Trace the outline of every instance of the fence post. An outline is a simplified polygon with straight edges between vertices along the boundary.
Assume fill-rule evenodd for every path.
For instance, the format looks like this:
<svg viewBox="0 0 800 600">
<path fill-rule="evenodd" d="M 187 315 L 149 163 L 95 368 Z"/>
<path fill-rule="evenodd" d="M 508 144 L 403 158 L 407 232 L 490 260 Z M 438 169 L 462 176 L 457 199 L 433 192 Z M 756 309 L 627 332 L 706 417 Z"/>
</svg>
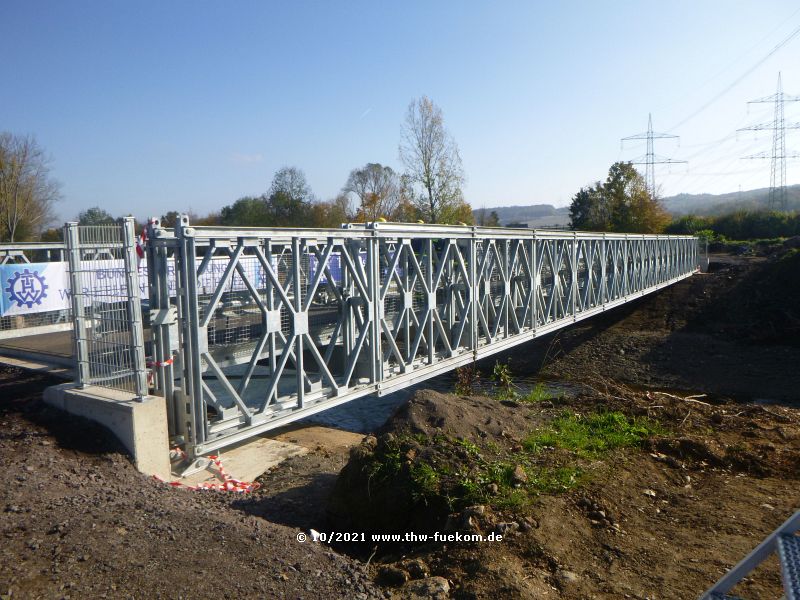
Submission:
<svg viewBox="0 0 800 600">
<path fill-rule="evenodd" d="M 138 267 L 138 259 L 136 248 L 135 222 L 133 217 L 125 217 L 122 224 L 123 256 L 126 279 L 127 301 L 127 317 L 130 324 L 130 336 L 131 368 L 133 372 L 134 384 L 134 389 L 137 399 L 141 401 L 148 395 L 148 390 L 144 348 L 143 322 L 141 308 L 141 291 L 139 286 Z"/>
<path fill-rule="evenodd" d="M 531 269 L 530 273 L 531 279 L 530 285 L 531 289 L 531 324 L 533 335 L 535 338 L 538 326 L 538 304 L 539 282 L 539 273 L 538 268 L 539 266 L 538 245 L 536 230 L 534 229 L 532 233 L 531 244 Z"/>
<path fill-rule="evenodd" d="M 577 232 L 573 232 L 572 238 L 571 259 L 571 276 L 572 316 L 573 320 L 576 320 L 577 312 L 577 296 L 579 292 L 578 281 L 578 261 L 577 257 L 578 249 L 578 243 Z"/>
<path fill-rule="evenodd" d="M 68 260 L 69 279 L 71 292 L 71 304 L 73 317 L 75 354 L 77 363 L 77 381 L 80 387 L 88 386 L 90 376 L 89 369 L 86 318 L 84 312 L 84 296 L 82 283 L 80 275 L 81 255 L 78 222 L 67 222 L 64 227 L 64 234 Z"/>
</svg>

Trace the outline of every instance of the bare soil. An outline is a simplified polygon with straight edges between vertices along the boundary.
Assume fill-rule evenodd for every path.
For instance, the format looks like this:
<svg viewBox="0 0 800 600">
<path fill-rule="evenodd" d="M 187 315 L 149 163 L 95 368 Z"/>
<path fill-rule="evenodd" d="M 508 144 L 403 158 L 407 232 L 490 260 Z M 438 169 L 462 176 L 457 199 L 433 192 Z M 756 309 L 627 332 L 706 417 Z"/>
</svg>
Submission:
<svg viewBox="0 0 800 600">
<path fill-rule="evenodd" d="M 352 435 L 303 439 L 303 428 L 281 434 L 309 445 L 311 453 L 290 459 L 260 478 L 261 489 L 249 496 L 192 492 L 170 488 L 137 473 L 116 441 L 102 428 L 43 406 L 41 390 L 57 382 L 12 368 L 0 368 L 0 595 L 25 598 L 96 597 L 278 597 L 311 598 L 434 597 L 695 598 L 798 507 L 800 470 L 800 349 L 796 327 L 800 302 L 790 292 L 800 279 L 800 268 L 770 259 L 737 257 L 718 261 L 718 268 L 510 353 L 513 373 L 574 380 L 590 386 L 575 398 L 531 404 L 422 392 L 396 413 L 374 437 L 354 446 Z M 387 513 L 389 525 L 505 532 L 502 543 L 331 546 L 297 541 L 297 533 L 369 524 L 359 518 L 377 512 L 345 485 L 365 456 L 390 435 L 443 435 L 473 443 L 486 456 L 514 457 L 526 435 L 566 411 L 585 414 L 601 408 L 656 419 L 665 429 L 636 448 L 623 448 L 595 458 L 556 452 L 545 460 L 574 461 L 586 476 L 569 489 L 532 493 L 530 502 L 507 508 L 487 500 L 482 512 L 461 506 L 432 509 L 417 522 L 400 512 Z M 780 585 L 774 561 L 736 591 L 749 599 L 780 596 Z M 764 297 L 765 284 L 775 285 L 775 271 L 786 288 Z M 680 398 L 704 392 L 703 405 Z M 403 457 L 411 466 L 422 453 Z M 362 502 L 341 503 L 348 494 Z"/>
<path fill-rule="evenodd" d="M 194 492 L 172 488 L 138 473 L 114 438 L 103 428 L 41 404 L 42 390 L 57 382 L 16 369 L 1 368 L 0 373 L 0 540 L 0 594 L 8 598 L 204 598 L 281 597 L 304 598 L 380 598 L 384 594 L 371 580 L 361 564 L 322 545 L 296 541 L 298 530 L 252 514 L 252 500 L 229 494 Z M 324 453 L 313 452 L 300 463 L 308 473 L 321 466 L 313 458 Z"/>
</svg>

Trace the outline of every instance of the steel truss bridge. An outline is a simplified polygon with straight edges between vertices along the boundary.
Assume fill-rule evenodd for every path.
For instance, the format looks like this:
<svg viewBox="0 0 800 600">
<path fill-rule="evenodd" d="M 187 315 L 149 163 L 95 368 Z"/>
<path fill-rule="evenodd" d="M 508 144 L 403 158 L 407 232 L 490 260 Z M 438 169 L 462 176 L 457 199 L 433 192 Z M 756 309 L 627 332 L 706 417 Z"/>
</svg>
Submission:
<svg viewBox="0 0 800 600">
<path fill-rule="evenodd" d="M 149 226 L 147 253 L 150 327 L 153 343 L 154 393 L 168 398 L 169 431 L 193 458 L 367 394 L 386 394 L 525 342 L 640 297 L 692 275 L 700 267 L 697 238 L 685 236 L 634 235 L 385 223 L 351 224 L 337 230 L 310 229 L 193 227 L 184 216 L 174 230 L 162 229 L 156 221 Z"/>
</svg>

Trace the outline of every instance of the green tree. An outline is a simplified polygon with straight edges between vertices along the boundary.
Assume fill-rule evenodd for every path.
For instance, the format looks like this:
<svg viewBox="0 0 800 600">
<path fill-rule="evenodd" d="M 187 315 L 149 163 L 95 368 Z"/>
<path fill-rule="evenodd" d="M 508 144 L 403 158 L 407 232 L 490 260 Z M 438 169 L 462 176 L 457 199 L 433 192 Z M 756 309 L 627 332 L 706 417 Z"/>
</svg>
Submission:
<svg viewBox="0 0 800 600">
<path fill-rule="evenodd" d="M 231 205 L 223 207 L 220 212 L 220 224 L 227 226 L 268 226 L 271 224 L 266 202 L 263 196 L 261 197 L 244 197 L 239 199 Z"/>
<path fill-rule="evenodd" d="M 308 183 L 304 172 L 298 168 L 293 166 L 289 167 L 287 166 L 278 170 L 274 176 L 268 194 L 271 197 L 276 194 L 281 193 L 287 199 L 293 202 L 302 203 L 309 203 L 314 200 L 314 196 Z"/>
<path fill-rule="evenodd" d="M 644 179 L 629 162 L 617 162 L 612 165 L 605 183 L 598 183 L 593 187 L 583 188 L 573 197 L 570 207 L 571 226 L 575 229 L 638 233 L 657 233 L 663 231 L 669 221 L 669 217 L 657 198 L 653 198 L 649 193 Z"/>
<path fill-rule="evenodd" d="M 432 223 L 452 223 L 455 216 L 467 216 L 463 206 L 469 207 L 464 200 L 462 189 L 465 179 L 460 155 L 455 141 L 445 128 L 441 109 L 424 96 L 409 105 L 405 121 L 399 150 L 400 158 L 406 169 L 406 179 L 408 199 L 413 204 L 424 221 Z M 472 220 L 471 214 L 467 219 Z"/>
<path fill-rule="evenodd" d="M 179 211 L 169 211 L 160 217 L 160 222 L 162 227 L 169 228 L 175 228 L 180 216 Z M 189 223 L 194 223 L 193 218 Z"/>
<path fill-rule="evenodd" d="M 302 170 L 296 167 L 283 167 L 276 172 L 265 202 L 270 226 L 281 227 L 307 225 L 310 212 L 311 204 L 315 199 L 310 187 Z"/>
<path fill-rule="evenodd" d="M 569 208 L 570 216 L 570 225 L 573 229 L 584 230 L 604 230 L 608 228 L 607 223 L 601 223 L 600 219 L 601 215 L 600 212 L 601 200 L 600 191 L 602 187 L 599 181 L 596 187 L 591 187 L 581 188 L 573 198 Z"/>
<path fill-rule="evenodd" d="M 308 225 L 313 227 L 334 228 L 338 228 L 344 223 L 349 222 L 351 219 L 349 198 L 345 194 L 340 194 L 331 201 L 321 202 L 323 201 L 314 202 L 310 205 Z"/>
<path fill-rule="evenodd" d="M 497 227 L 501 226 L 498 214 L 495 210 L 487 213 L 487 208 L 483 207 L 482 208 L 474 211 L 473 212 L 475 224 L 480 226 Z"/>
<path fill-rule="evenodd" d="M 116 223 L 114 217 L 107 211 L 97 206 L 94 206 L 78 214 L 78 223 L 83 226 L 90 225 L 108 225 Z"/>
<path fill-rule="evenodd" d="M 295 167 L 282 167 L 275 175 L 267 193 L 257 197 L 250 196 L 241 198 L 232 205 L 224 207 L 220 212 L 219 221 L 222 225 L 235 226 L 289 227 L 300 227 L 309 225 L 311 205 L 315 199 L 302 170 Z"/>
</svg>

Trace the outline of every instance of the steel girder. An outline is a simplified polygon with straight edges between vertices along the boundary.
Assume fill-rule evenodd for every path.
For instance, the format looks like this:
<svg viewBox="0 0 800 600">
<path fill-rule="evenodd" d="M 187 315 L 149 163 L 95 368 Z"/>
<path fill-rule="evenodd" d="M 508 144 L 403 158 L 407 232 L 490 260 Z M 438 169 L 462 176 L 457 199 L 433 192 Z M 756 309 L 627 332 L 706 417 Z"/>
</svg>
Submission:
<svg viewBox="0 0 800 600">
<path fill-rule="evenodd" d="M 690 276 L 698 266 L 697 239 L 685 236 L 656 236 L 377 223 L 351 226 L 338 230 L 191 227 L 184 217 L 174 233 L 153 225 L 148 252 L 152 314 L 162 316 L 153 323 L 157 389 L 169 399 L 170 433 L 179 438 L 194 457 L 368 394 L 385 394 L 542 335 Z"/>
</svg>

